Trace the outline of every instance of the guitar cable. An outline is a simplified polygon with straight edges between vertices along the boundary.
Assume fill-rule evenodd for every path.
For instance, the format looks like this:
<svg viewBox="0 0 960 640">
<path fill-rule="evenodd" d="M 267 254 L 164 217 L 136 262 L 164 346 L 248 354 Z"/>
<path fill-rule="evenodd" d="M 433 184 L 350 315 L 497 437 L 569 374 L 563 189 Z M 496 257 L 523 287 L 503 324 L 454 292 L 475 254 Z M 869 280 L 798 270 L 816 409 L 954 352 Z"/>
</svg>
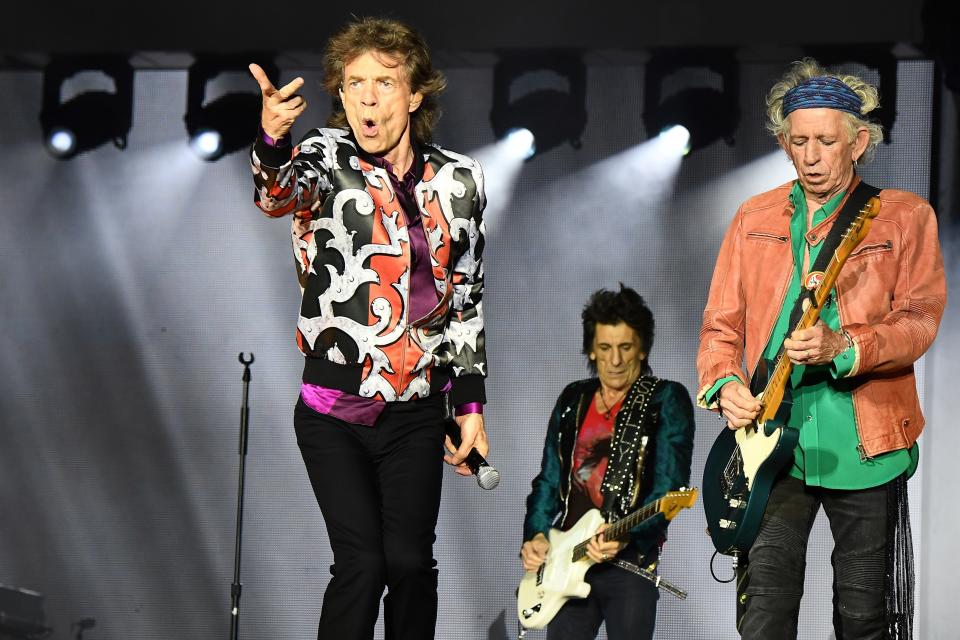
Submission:
<svg viewBox="0 0 960 640">
<path fill-rule="evenodd" d="M 732 567 L 734 570 L 734 574 L 730 579 L 723 580 L 718 577 L 714 570 L 714 560 L 719 553 L 718 551 L 714 551 L 709 564 L 710 572 L 713 579 L 719 583 L 724 583 L 722 584 L 733 582 L 736 578 L 736 570 L 738 563 L 738 555 L 732 555 Z"/>
</svg>

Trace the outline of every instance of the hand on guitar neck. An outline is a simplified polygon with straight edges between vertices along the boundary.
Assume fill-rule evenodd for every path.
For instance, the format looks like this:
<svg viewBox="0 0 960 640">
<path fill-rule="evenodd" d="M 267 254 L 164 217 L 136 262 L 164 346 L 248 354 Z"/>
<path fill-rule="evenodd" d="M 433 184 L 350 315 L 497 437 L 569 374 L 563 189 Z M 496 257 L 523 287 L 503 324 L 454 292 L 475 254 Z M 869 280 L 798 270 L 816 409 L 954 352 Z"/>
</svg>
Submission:
<svg viewBox="0 0 960 640">
<path fill-rule="evenodd" d="M 611 525 L 604 523 L 597 528 L 596 533 L 590 540 L 586 549 L 587 556 L 595 562 L 603 562 L 614 558 L 627 544 L 627 540 L 605 540 L 602 532 Z M 545 562 L 550 548 L 550 542 L 543 533 L 538 533 L 533 538 L 522 545 L 521 552 L 521 559 L 525 571 L 535 571 Z"/>
<path fill-rule="evenodd" d="M 828 328 L 822 319 L 818 319 L 817 323 L 810 328 L 793 331 L 790 337 L 784 340 L 784 351 L 787 357 L 796 365 L 819 365 L 829 363 L 842 352 L 847 349 L 850 343 L 843 333 L 835 332 Z"/>
</svg>

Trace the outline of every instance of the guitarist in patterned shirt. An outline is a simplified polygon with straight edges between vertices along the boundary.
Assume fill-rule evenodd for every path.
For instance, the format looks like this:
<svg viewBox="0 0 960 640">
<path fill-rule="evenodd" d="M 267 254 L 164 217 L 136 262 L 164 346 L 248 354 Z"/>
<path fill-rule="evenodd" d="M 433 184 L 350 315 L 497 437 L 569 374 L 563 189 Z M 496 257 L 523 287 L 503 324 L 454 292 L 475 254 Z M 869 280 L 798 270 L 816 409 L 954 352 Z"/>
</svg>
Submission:
<svg viewBox="0 0 960 640">
<path fill-rule="evenodd" d="M 546 561 L 551 527 L 568 530 L 590 509 L 600 508 L 610 521 L 689 482 L 694 432 L 693 404 L 686 388 L 677 382 L 653 378 L 648 359 L 654 336 L 654 317 L 639 293 L 622 285 L 618 292 L 601 289 L 593 294 L 583 311 L 583 351 L 594 377 L 569 384 L 561 393 L 549 421 L 540 473 L 535 477 L 527 503 L 521 559 L 525 571 L 535 571 Z M 668 521 L 660 513 L 632 529 L 625 540 L 605 540 L 602 531 L 608 526 L 602 523 L 587 547 L 587 555 L 595 563 L 585 574 L 591 589 L 587 598 L 570 598 L 548 625 L 548 640 L 593 640 L 603 622 L 610 640 L 636 640 L 653 638 L 658 592 L 653 583 L 610 562 L 616 558 L 653 570 L 666 535 Z M 639 435 L 648 437 L 644 452 L 616 465 L 610 463 L 611 443 L 622 442 L 627 422 L 643 424 Z M 637 410 L 631 402 L 640 387 L 648 391 L 645 408 Z M 621 488 L 607 490 L 612 483 Z"/>
<path fill-rule="evenodd" d="M 829 520 L 834 542 L 834 623 L 837 639 L 911 638 L 913 589 L 906 481 L 918 463 L 917 439 L 923 426 L 913 366 L 934 340 L 945 305 L 945 278 L 934 211 L 926 201 L 912 193 L 890 189 L 879 190 L 880 209 L 867 234 L 842 267 L 832 294 L 822 306 L 816 326 L 791 332 L 790 313 L 804 286 L 814 287 L 817 273 L 809 273 L 842 207 L 860 182 L 856 166 L 868 159 L 882 138 L 881 127 L 867 115 L 879 106 L 877 89 L 856 76 L 831 74 L 810 58 L 795 63 L 767 94 L 769 128 L 794 165 L 799 179 L 747 200 L 735 215 L 720 249 L 703 318 L 698 365 L 700 384 L 698 405 L 721 412 L 730 430 L 751 426 L 761 406 L 749 389 L 741 361 L 755 371 L 759 362 L 772 360 L 781 349 L 794 365 L 789 385 L 793 406 L 784 427 L 800 431 L 793 457 L 773 482 L 757 535 L 749 549 L 743 615 L 737 624 L 743 639 L 796 639 L 809 532 L 821 505 Z"/>
</svg>

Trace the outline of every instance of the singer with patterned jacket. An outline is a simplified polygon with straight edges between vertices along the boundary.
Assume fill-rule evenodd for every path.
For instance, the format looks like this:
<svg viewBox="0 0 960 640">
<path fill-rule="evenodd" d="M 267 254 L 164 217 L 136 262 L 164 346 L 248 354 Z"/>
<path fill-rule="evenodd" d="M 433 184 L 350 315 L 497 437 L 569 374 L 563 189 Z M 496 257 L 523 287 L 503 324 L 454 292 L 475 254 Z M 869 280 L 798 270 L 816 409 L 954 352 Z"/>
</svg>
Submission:
<svg viewBox="0 0 960 640">
<path fill-rule="evenodd" d="M 288 130 L 307 105 L 296 92 L 304 82 L 299 78 L 277 90 L 258 65 L 250 65 L 263 95 L 261 130 L 251 152 L 256 204 L 270 217 L 292 216 L 292 246 L 302 296 L 295 340 L 306 359 L 294 422 L 297 439 L 329 536 L 334 555 L 333 577 L 325 592 L 318 633 L 319 638 L 372 638 L 383 591 L 387 638 L 433 639 L 437 608 L 437 575 L 432 549 L 439 506 L 443 459 L 464 476 L 470 473 L 463 461 L 472 449 L 488 454 L 483 419 L 486 367 L 483 315 L 484 188 L 482 171 L 476 160 L 429 143 L 438 112 L 436 100 L 446 81 L 432 66 L 426 44 L 412 28 L 392 20 L 364 18 L 352 21 L 329 40 L 325 55 L 325 89 L 341 101 L 325 129 L 310 129 L 293 148 Z M 461 445 L 443 456 L 445 395 L 449 395 L 461 432 Z"/>
</svg>

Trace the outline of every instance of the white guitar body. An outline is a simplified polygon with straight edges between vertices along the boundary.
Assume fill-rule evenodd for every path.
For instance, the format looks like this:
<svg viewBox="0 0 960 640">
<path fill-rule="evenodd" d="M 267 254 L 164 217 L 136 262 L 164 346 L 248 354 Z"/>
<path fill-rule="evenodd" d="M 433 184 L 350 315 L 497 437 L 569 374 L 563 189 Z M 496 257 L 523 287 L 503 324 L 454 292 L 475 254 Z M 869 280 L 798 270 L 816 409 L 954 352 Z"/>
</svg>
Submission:
<svg viewBox="0 0 960 640">
<path fill-rule="evenodd" d="M 773 429 L 771 435 L 766 435 L 764 425 L 758 424 L 756 430 L 749 426 L 735 431 L 735 438 L 740 451 L 743 467 L 743 474 L 748 483 L 748 489 L 752 490 L 755 477 L 762 464 L 766 462 L 779 444 L 783 427 Z"/>
<path fill-rule="evenodd" d="M 595 562 L 585 555 L 577 562 L 572 561 L 574 547 L 593 536 L 600 525 L 605 521 L 599 509 L 591 509 L 580 518 L 570 530 L 564 532 L 556 529 L 551 529 L 548 536 L 550 546 L 545 563 L 536 571 L 527 571 L 518 586 L 517 605 L 518 618 L 524 627 L 530 629 L 544 629 L 568 599 L 588 597 L 591 587 L 584 579 L 587 571 Z"/>
</svg>

